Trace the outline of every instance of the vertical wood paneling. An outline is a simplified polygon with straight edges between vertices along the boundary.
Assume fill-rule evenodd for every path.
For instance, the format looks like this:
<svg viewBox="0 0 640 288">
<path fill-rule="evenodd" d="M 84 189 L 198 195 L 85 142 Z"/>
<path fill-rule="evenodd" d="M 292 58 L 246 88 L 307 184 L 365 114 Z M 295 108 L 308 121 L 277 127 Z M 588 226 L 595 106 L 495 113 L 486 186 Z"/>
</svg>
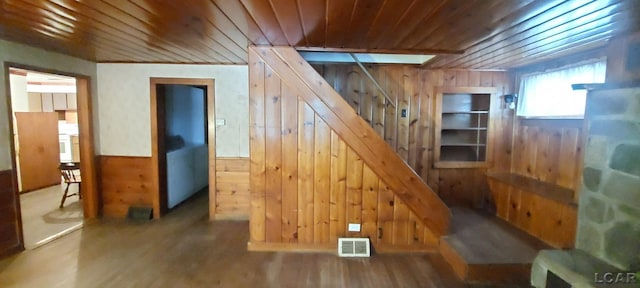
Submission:
<svg viewBox="0 0 640 288">
<path fill-rule="evenodd" d="M 216 169 L 216 183 L 215 187 L 216 198 L 215 196 L 216 204 L 215 215 L 216 219 L 248 219 L 250 212 L 250 163 L 249 158 L 217 158 L 215 166 L 210 166 L 209 169 Z"/>
<path fill-rule="evenodd" d="M 131 206 L 153 207 L 153 201 L 151 167 L 151 158 L 146 157 L 100 156 L 100 176 L 103 210 L 103 216 L 110 217 L 124 218 L 127 214 L 128 208 Z"/>
<path fill-rule="evenodd" d="M 265 242 L 265 185 L 266 181 L 265 164 L 265 144 L 266 140 L 265 129 L 265 106 L 264 99 L 265 93 L 264 89 L 265 73 L 265 64 L 255 59 L 251 59 L 250 76 L 250 111 L 249 115 L 250 127 L 250 149 L 251 153 L 250 180 L 251 201 L 250 230 L 250 238 L 252 242 Z"/>
<path fill-rule="evenodd" d="M 289 79 L 285 79 L 263 64 L 260 57 L 251 52 L 252 68 L 262 69 L 250 72 L 250 78 L 261 77 L 250 81 L 251 89 L 251 204 L 251 232 L 257 233 L 251 237 L 251 247 L 279 247 L 270 244 L 294 244 L 298 247 L 324 247 L 335 246 L 338 237 L 351 236 L 369 237 L 376 243 L 392 249 L 427 249 L 436 245 L 434 235 L 421 219 L 411 212 L 408 205 L 383 181 L 375 167 L 369 166 L 361 155 L 361 147 L 354 148 L 340 136 L 341 132 L 330 126 L 324 115 L 315 111 L 306 94 L 300 95 L 301 91 Z M 361 110 L 381 132 L 385 131 L 387 110 L 393 110 L 393 123 L 399 123 L 395 109 L 387 109 L 382 96 L 363 83 L 357 67 L 343 65 L 315 67 L 319 71 L 331 75 L 329 81 L 339 89 L 347 91 L 349 103 L 360 106 L 367 102 L 367 110 Z M 406 83 L 392 83 L 395 90 L 394 99 L 401 98 L 407 108 L 407 116 L 402 119 L 405 126 L 401 134 L 394 124 L 392 140 L 403 139 L 401 144 L 408 160 L 410 155 L 418 155 L 418 145 L 423 133 L 418 125 L 422 105 L 420 70 L 412 69 L 391 71 L 392 76 Z M 361 224 L 361 232 L 347 232 L 348 223 Z M 415 123 L 411 128 L 411 118 Z"/>
<path fill-rule="evenodd" d="M 393 244 L 401 245 L 405 245 L 408 243 L 409 223 L 409 210 L 407 206 L 399 199 L 395 195 L 394 202 L 394 214 L 393 239 Z"/>
<path fill-rule="evenodd" d="M 298 143 L 298 238 L 300 243 L 312 243 L 314 240 L 314 181 L 314 153 L 315 115 L 312 109 L 303 101 L 299 97 L 298 102 L 299 120 L 298 127 L 299 134 Z"/>
<path fill-rule="evenodd" d="M 20 226 L 20 211 L 19 204 L 17 200 L 18 191 L 15 191 L 17 187 L 13 180 L 13 170 L 0 171 L 0 257 L 15 253 L 24 248 L 23 246 Z"/>
<path fill-rule="evenodd" d="M 363 236 L 373 239 L 377 238 L 377 215 L 378 199 L 379 189 L 378 191 L 379 180 L 377 176 L 366 164 L 363 168 L 363 173 L 362 177 L 363 181 L 362 186 L 362 224 L 361 231 Z"/>
<path fill-rule="evenodd" d="M 282 139 L 282 191 L 287 192 L 282 194 L 282 241 L 286 243 L 289 242 L 297 242 L 298 235 L 297 231 L 298 219 L 298 158 L 298 97 L 285 85 L 281 85 L 282 93 L 282 130 L 283 134 Z"/>
<path fill-rule="evenodd" d="M 333 130 L 331 133 L 331 175 L 330 198 L 330 241 L 335 242 L 339 236 L 345 236 L 346 226 L 346 190 L 347 168 L 347 146 Z"/>
<path fill-rule="evenodd" d="M 330 191 L 331 161 L 331 130 L 323 120 L 316 114 L 315 117 L 315 130 L 314 178 L 314 243 L 329 243 L 330 228 L 329 223 L 330 219 L 330 193 L 326 193 Z"/>
<path fill-rule="evenodd" d="M 513 122 L 513 111 L 503 105 L 501 96 L 512 92 L 511 78 L 504 72 L 452 70 L 423 70 L 407 66 L 395 65 L 372 65 L 366 66 L 374 77 L 396 103 L 396 107 L 373 98 L 370 104 L 367 100 L 359 101 L 365 95 L 374 95 L 382 97 L 370 80 L 360 77 L 360 71 L 357 66 L 345 65 L 322 65 L 323 76 L 340 92 L 339 82 L 349 82 L 349 90 L 342 96 L 368 123 L 370 112 L 373 128 L 396 152 L 404 160 L 450 205 L 475 206 L 484 206 L 490 201 L 488 185 L 484 177 L 485 171 L 509 171 L 511 167 L 511 134 Z M 432 126 L 435 120 L 434 108 L 436 99 L 433 95 L 436 86 L 473 86 L 496 87 L 499 92 L 492 100 L 490 128 L 494 131 L 492 141 L 490 167 L 481 169 L 436 169 L 432 167 L 434 147 Z M 406 110 L 406 117 L 402 117 L 402 109 Z M 355 90 L 360 92 L 356 97 Z"/>
<path fill-rule="evenodd" d="M 346 193 L 347 191 L 346 200 L 347 206 L 346 215 L 347 223 L 361 223 L 362 211 L 362 203 L 363 161 L 350 147 L 347 150 L 347 170 Z"/>
<path fill-rule="evenodd" d="M 579 157 L 582 146 L 582 120 L 546 120 L 517 120 L 513 145 L 512 173 L 521 175 L 570 189 L 576 189 L 576 178 L 580 175 Z"/>
<path fill-rule="evenodd" d="M 281 96 L 281 83 L 279 78 L 269 67 L 265 67 L 265 98 L 264 102 L 266 111 L 272 111 L 269 113 L 265 113 L 266 134 L 265 153 L 265 172 L 266 176 L 265 191 L 265 217 L 266 221 L 265 225 L 274 229 L 266 229 L 266 242 L 280 242 L 282 235 L 281 231 L 282 201 L 282 174 L 281 170 L 282 164 L 282 159 Z"/>
<path fill-rule="evenodd" d="M 378 185 L 379 185 L 378 206 L 378 241 L 382 243 L 391 244 L 393 243 L 394 208 L 395 204 L 395 199 L 393 193 L 387 185 L 381 180 Z"/>
</svg>

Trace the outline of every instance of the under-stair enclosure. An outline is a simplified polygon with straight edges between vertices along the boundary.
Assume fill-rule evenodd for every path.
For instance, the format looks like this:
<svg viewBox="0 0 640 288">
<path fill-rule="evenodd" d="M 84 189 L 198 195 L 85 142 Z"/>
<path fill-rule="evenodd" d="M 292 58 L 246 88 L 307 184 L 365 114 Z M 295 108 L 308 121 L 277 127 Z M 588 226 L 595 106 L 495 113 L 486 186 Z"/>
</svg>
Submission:
<svg viewBox="0 0 640 288">
<path fill-rule="evenodd" d="M 250 91 L 250 138 L 251 178 L 250 250 L 322 250 L 335 249 L 338 237 L 369 237 L 377 251 L 436 251 L 439 237 L 447 233 L 450 219 L 450 210 L 422 179 L 369 124 L 362 119 L 349 105 L 292 47 L 251 47 L 249 53 Z M 360 231 L 347 231 L 348 224 L 361 224 Z"/>
<path fill-rule="evenodd" d="M 502 95 L 513 93 L 512 86 L 513 81 L 505 71 L 435 70 L 428 70 L 408 65 L 364 65 L 373 77 L 391 98 L 392 103 L 389 103 L 360 67 L 354 64 L 314 64 L 313 66 L 327 81 L 396 153 L 403 160 L 434 190 L 447 205 L 475 208 L 491 206 L 489 189 L 485 174 L 489 171 L 509 171 L 511 159 L 511 147 L 513 110 L 507 109 L 502 100 Z M 497 91 L 490 101 L 491 105 L 488 117 L 492 139 L 489 139 L 492 158 L 488 160 L 488 167 L 476 168 L 434 168 L 435 136 L 434 130 L 436 118 L 436 87 L 462 88 L 467 87 L 493 88 Z"/>
</svg>

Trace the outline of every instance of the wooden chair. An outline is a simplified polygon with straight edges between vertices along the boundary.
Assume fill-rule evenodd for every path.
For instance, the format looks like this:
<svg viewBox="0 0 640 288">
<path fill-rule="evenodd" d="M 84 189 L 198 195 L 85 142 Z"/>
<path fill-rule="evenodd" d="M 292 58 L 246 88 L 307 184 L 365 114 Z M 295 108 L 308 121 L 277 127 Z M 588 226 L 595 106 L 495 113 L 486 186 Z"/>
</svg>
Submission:
<svg viewBox="0 0 640 288">
<path fill-rule="evenodd" d="M 67 198 L 78 194 L 79 199 L 82 199 L 81 187 L 80 165 L 76 162 L 72 163 L 61 163 L 59 167 L 64 181 L 67 185 L 64 192 L 59 208 L 63 208 L 64 203 Z M 68 191 L 71 184 L 78 184 L 78 193 L 68 194 Z"/>
</svg>

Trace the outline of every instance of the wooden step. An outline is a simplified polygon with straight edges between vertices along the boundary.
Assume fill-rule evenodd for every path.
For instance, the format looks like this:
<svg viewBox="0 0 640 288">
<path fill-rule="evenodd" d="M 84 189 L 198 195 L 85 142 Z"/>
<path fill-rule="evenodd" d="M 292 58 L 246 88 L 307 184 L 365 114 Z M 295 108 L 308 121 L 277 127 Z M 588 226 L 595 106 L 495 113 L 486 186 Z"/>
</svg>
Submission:
<svg viewBox="0 0 640 288">
<path fill-rule="evenodd" d="M 445 260 L 450 264 L 459 278 L 469 283 L 486 283 L 506 285 L 529 285 L 531 265 L 539 250 L 549 249 L 549 246 L 492 215 L 477 211 L 461 208 L 452 208 L 451 234 L 440 238 L 440 252 Z"/>
</svg>

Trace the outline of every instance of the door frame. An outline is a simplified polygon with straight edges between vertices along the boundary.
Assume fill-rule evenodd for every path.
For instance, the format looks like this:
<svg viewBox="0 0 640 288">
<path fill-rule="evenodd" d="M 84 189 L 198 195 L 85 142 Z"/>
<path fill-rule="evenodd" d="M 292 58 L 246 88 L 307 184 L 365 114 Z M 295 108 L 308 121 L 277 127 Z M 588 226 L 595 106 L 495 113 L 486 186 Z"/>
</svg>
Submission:
<svg viewBox="0 0 640 288">
<path fill-rule="evenodd" d="M 157 91 L 157 85 L 175 85 L 202 86 L 206 87 L 207 122 L 208 160 L 209 173 L 208 171 L 209 184 L 208 188 L 209 194 L 209 219 L 214 220 L 216 209 L 216 157 L 215 94 L 215 80 L 208 78 L 164 78 L 150 77 L 150 101 L 151 141 L 152 153 L 151 157 L 152 177 L 151 181 L 153 186 L 153 213 L 154 218 L 158 219 L 167 212 L 167 193 L 166 188 L 160 182 L 160 169 L 161 161 L 166 161 L 166 158 L 160 157 L 159 153 L 160 147 L 164 145 L 158 141 L 158 131 L 159 127 L 158 118 L 158 114 L 159 105 Z"/>
<path fill-rule="evenodd" d="M 68 72 L 12 62 L 4 62 L 5 81 L 6 85 L 5 90 L 8 115 L 8 121 L 10 134 L 9 136 L 11 155 L 12 175 L 13 183 L 12 188 L 16 199 L 17 223 L 20 227 L 18 230 L 20 245 L 19 251 L 24 250 L 24 242 L 20 201 L 20 194 L 18 190 L 17 180 L 16 151 L 14 135 L 13 112 L 11 97 L 10 76 L 10 68 L 15 68 L 70 77 L 74 77 L 76 80 L 77 110 L 78 116 L 80 151 L 81 162 L 80 167 L 83 183 L 82 187 L 83 201 L 83 214 L 85 219 L 92 219 L 97 218 L 100 214 L 99 198 L 98 189 L 99 184 L 97 174 L 94 134 L 91 89 L 91 76 Z"/>
</svg>

